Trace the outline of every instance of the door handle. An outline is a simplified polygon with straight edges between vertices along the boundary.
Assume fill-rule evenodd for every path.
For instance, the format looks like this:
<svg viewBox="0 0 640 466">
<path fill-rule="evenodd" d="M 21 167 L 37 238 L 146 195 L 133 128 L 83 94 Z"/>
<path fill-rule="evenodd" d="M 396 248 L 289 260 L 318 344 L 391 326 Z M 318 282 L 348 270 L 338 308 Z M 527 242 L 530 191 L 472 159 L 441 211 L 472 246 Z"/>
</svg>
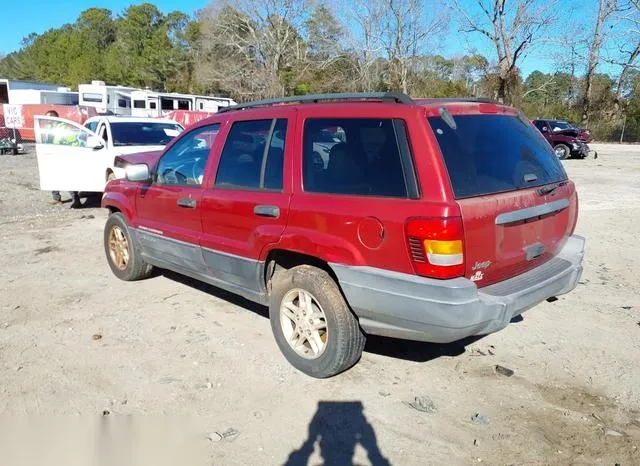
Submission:
<svg viewBox="0 0 640 466">
<path fill-rule="evenodd" d="M 263 205 L 258 205 L 254 207 L 254 214 L 258 216 L 263 217 L 279 218 L 280 214 L 280 210 L 277 206 Z"/>
<path fill-rule="evenodd" d="M 179 207 L 188 208 L 196 208 L 197 202 L 196 204 L 196 200 L 188 198 L 181 198 L 177 200 L 177 204 Z"/>
</svg>

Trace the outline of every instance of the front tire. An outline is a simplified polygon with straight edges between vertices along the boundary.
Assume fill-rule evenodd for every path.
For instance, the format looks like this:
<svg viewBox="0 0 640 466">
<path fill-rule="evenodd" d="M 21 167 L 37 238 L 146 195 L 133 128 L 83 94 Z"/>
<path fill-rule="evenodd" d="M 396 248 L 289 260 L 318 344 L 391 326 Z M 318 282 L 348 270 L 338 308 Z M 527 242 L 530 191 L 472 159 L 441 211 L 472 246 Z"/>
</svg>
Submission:
<svg viewBox="0 0 640 466">
<path fill-rule="evenodd" d="M 571 152 L 570 148 L 566 145 L 561 143 L 554 146 L 554 151 L 559 160 L 564 160 L 570 157 L 571 153 Z"/>
<path fill-rule="evenodd" d="M 276 342 L 287 360 L 300 371 L 315 378 L 328 378 L 353 366 L 360 359 L 365 343 L 365 338 L 356 318 L 349 308 L 336 283 L 326 271 L 307 265 L 303 265 L 280 271 L 273 277 L 270 301 L 270 321 Z"/>
<path fill-rule="evenodd" d="M 107 261 L 113 273 L 122 280 L 127 281 L 141 280 L 150 276 L 153 270 L 152 266 L 144 262 L 139 251 L 135 246 L 123 215 L 119 212 L 110 215 L 105 225 L 104 234 L 104 245 Z"/>
</svg>

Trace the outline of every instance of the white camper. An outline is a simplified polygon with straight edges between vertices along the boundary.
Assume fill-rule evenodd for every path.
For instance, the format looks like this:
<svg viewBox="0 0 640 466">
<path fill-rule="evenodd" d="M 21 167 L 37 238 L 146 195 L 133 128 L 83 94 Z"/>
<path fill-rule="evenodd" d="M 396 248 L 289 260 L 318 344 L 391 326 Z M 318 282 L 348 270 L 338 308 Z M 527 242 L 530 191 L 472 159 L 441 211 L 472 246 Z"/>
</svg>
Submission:
<svg viewBox="0 0 640 466">
<path fill-rule="evenodd" d="M 78 86 L 79 94 L 79 103 L 83 106 L 94 107 L 98 113 L 128 116 L 132 114 L 132 107 L 131 92 L 136 91 L 136 88 L 120 86 L 111 86 L 107 85 L 102 81 L 92 81 L 92 84 L 81 84 Z"/>
<path fill-rule="evenodd" d="M 235 105 L 235 102 L 231 99 L 221 97 L 176 93 L 166 93 L 147 90 L 137 90 L 131 92 L 132 106 L 132 116 L 161 117 L 173 111 L 179 110 L 208 112 L 213 113 L 217 112 L 220 107 L 224 107 Z"/>
<path fill-rule="evenodd" d="M 56 84 L 41 83 L 35 82 L 4 79 L 0 79 L 0 104 L 22 105 L 29 104 L 75 105 L 79 104 L 78 92 L 71 92 L 69 88 L 60 86 Z"/>
</svg>

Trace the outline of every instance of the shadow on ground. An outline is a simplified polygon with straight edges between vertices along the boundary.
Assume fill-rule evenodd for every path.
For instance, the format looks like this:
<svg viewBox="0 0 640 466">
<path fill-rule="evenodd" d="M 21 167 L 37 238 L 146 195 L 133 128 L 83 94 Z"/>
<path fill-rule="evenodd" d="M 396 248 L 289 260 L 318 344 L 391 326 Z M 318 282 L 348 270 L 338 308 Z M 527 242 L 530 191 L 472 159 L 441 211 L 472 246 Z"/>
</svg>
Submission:
<svg viewBox="0 0 640 466">
<path fill-rule="evenodd" d="M 398 339 L 369 335 L 364 350 L 369 353 L 416 362 L 427 362 L 443 356 L 454 357 L 464 354 L 467 346 L 483 338 L 483 336 L 476 336 L 446 344 L 430 343 Z M 174 272 L 164 270 L 160 274 L 169 279 L 206 293 L 252 312 L 265 318 L 269 319 L 269 311 L 267 307 L 253 302 L 237 295 L 208 284 Z M 511 323 L 517 323 L 523 320 L 522 316 L 517 316 L 512 319 Z"/>
<path fill-rule="evenodd" d="M 316 442 L 324 465 L 339 466 L 354 465 L 354 454 L 358 445 L 362 447 L 366 453 L 369 461 L 372 465 L 390 465 L 389 461 L 384 457 L 378 446 L 374 429 L 365 417 L 363 404 L 359 401 L 347 402 L 320 401 L 316 412 L 309 425 L 307 438 L 299 449 L 293 451 L 285 461 L 284 466 L 306 466 L 314 453 Z"/>
<path fill-rule="evenodd" d="M 246 299 L 240 296 L 222 289 L 198 280 L 167 270 L 162 270 L 159 274 L 169 279 L 206 293 L 220 299 L 255 313 L 265 318 L 269 318 L 269 312 L 267 307 Z"/>
</svg>

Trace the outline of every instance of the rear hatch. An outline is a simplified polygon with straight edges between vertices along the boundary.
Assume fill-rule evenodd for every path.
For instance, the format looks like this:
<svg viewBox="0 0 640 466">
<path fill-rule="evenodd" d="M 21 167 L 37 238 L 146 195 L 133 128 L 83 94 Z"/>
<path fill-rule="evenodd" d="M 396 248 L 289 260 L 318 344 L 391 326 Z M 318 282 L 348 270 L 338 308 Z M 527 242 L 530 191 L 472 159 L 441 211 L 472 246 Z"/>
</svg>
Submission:
<svg viewBox="0 0 640 466">
<path fill-rule="evenodd" d="M 554 256 L 573 232 L 577 216 L 577 197 L 574 185 L 569 181 L 562 165 L 546 141 L 528 120 L 502 107 L 485 105 L 492 113 L 482 113 L 483 104 L 450 109 L 441 108 L 437 114 L 427 118 L 439 144 L 449 176 L 454 195 L 461 211 L 464 233 L 465 276 L 481 287 L 507 279 L 539 266 Z"/>
</svg>

